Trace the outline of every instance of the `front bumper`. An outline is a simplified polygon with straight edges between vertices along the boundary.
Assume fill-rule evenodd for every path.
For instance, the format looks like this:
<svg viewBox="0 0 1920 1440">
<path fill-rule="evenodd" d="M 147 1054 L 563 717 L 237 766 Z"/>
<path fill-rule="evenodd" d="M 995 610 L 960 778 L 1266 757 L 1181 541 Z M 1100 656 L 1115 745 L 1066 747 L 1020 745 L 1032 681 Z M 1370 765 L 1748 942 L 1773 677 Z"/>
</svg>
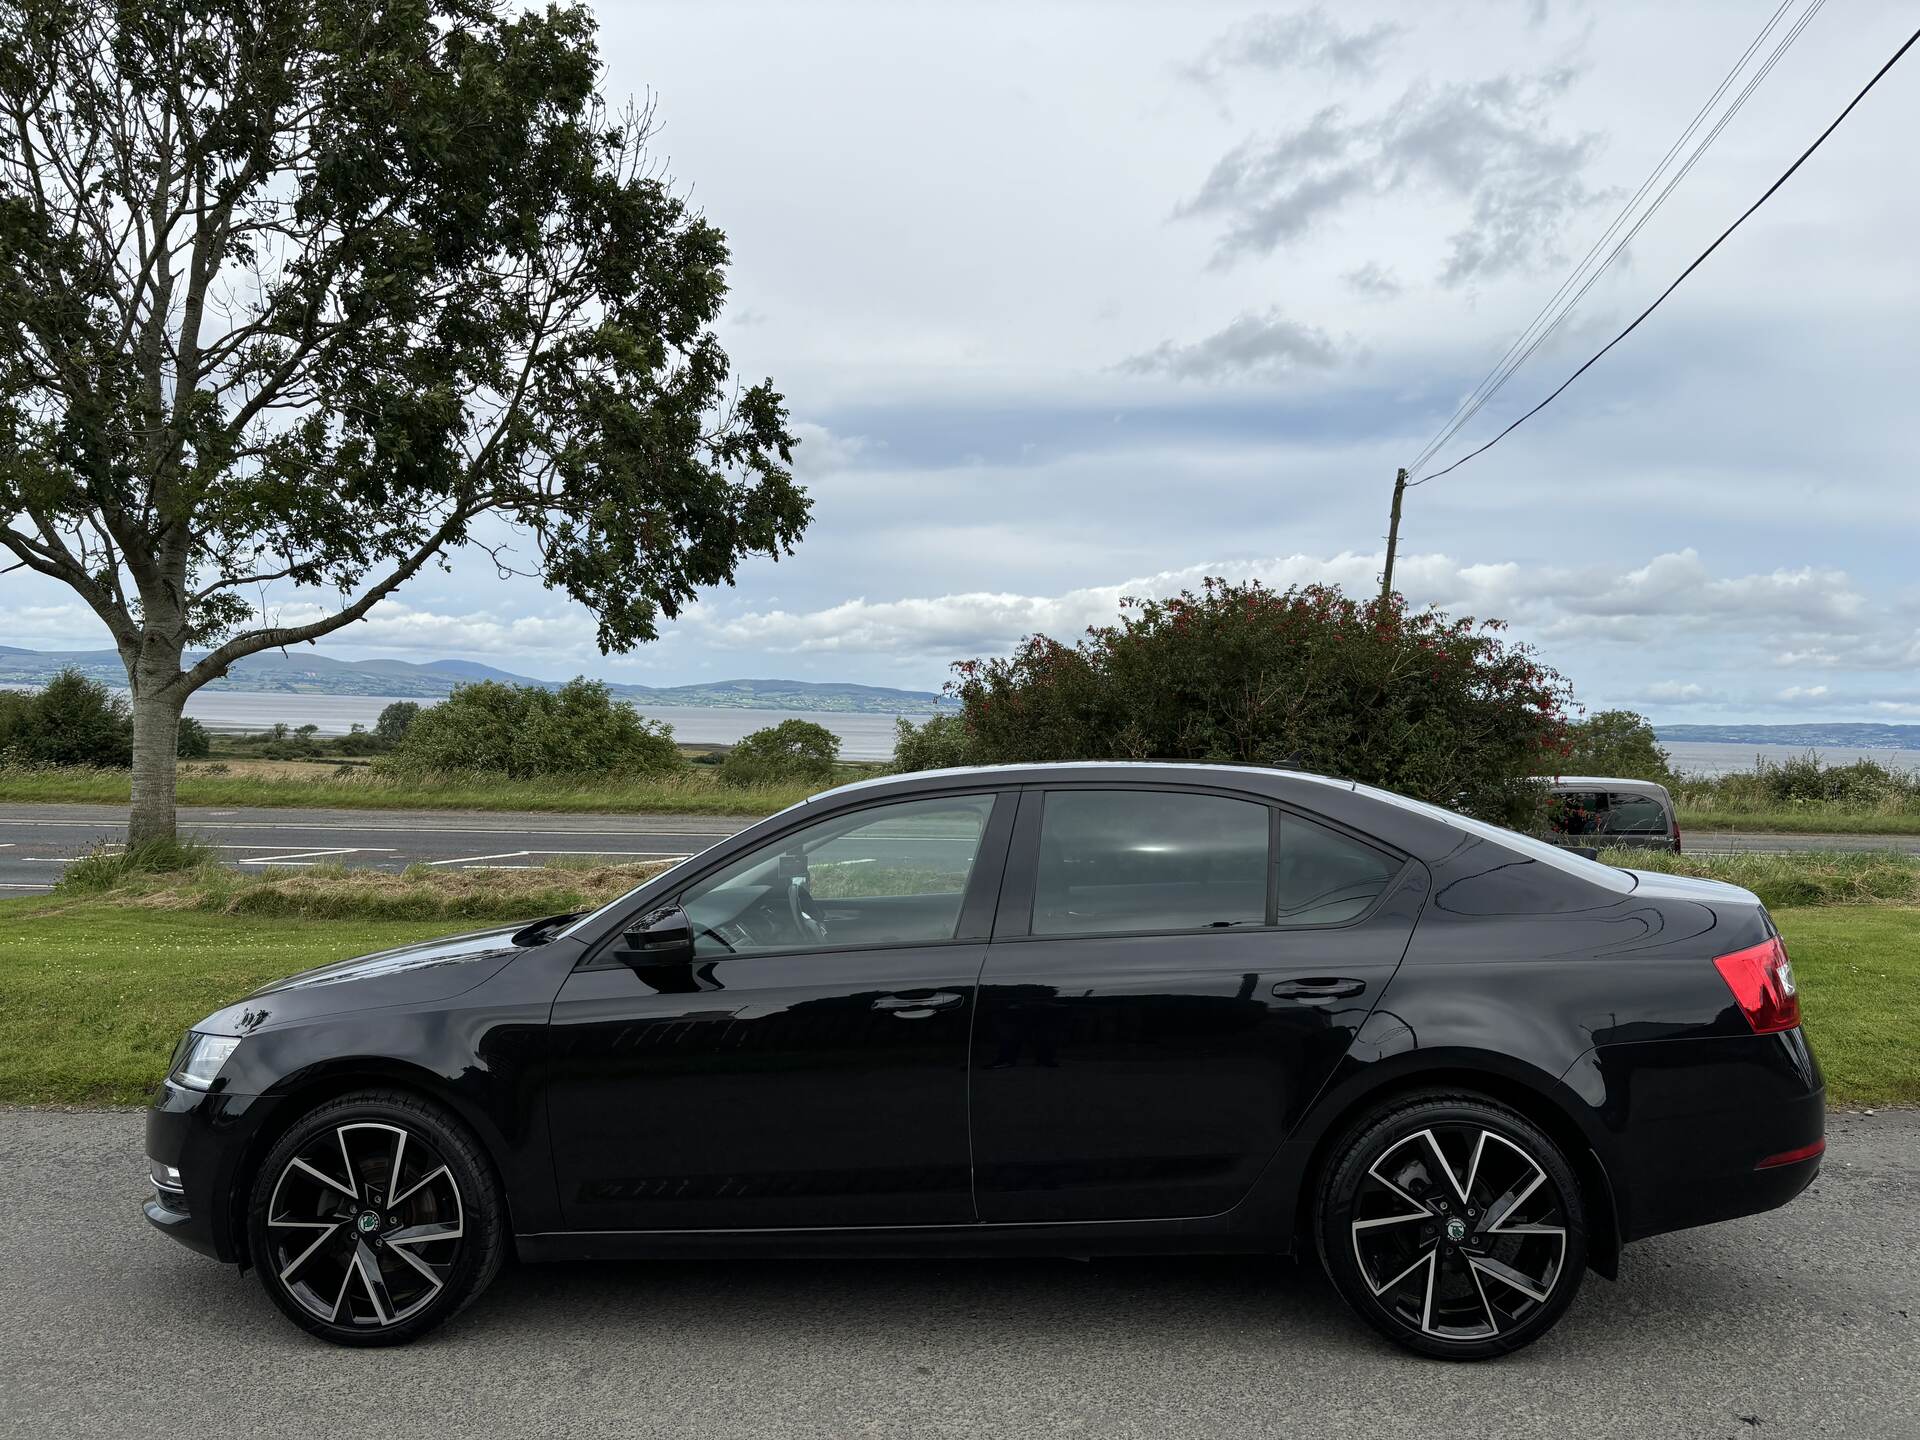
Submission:
<svg viewBox="0 0 1920 1440">
<path fill-rule="evenodd" d="M 156 1185 L 141 1207 L 148 1221 L 158 1229 L 196 1251 L 230 1264 L 245 1260 L 244 1210 L 235 1183 L 242 1176 L 251 1141 L 272 1104 L 267 1098 L 194 1090 L 163 1081 L 147 1114 L 145 1150 L 150 1164 L 175 1168 L 179 1173 L 180 1189 Z"/>
</svg>

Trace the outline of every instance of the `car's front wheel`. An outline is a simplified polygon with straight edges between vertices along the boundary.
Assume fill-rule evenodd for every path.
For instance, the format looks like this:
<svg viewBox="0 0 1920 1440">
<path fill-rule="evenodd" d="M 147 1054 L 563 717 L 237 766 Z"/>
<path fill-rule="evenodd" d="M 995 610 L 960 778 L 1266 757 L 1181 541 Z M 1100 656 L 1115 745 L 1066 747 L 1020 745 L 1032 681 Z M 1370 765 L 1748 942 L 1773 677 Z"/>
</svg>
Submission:
<svg viewBox="0 0 1920 1440">
<path fill-rule="evenodd" d="M 1482 1095 L 1432 1092 L 1400 1097 L 1359 1120 L 1338 1143 L 1323 1173 L 1315 1216 L 1317 1247 L 1328 1274 L 1347 1303 L 1390 1339 L 1422 1353 L 1452 1359 L 1480 1359 L 1513 1351 L 1537 1339 L 1558 1320 L 1577 1292 L 1586 1264 L 1585 1217 L 1576 1176 L 1558 1145 L 1523 1115 Z"/>
<path fill-rule="evenodd" d="M 352 1093 L 321 1105 L 293 1125 L 268 1154 L 253 1182 L 248 1213 L 250 1254 L 270 1297 L 303 1329 L 339 1345 L 404 1344 L 445 1321 L 480 1293 L 496 1274 L 506 1251 L 504 1208 L 491 1169 L 467 1127 L 439 1106 L 405 1091 L 375 1090 Z"/>
</svg>

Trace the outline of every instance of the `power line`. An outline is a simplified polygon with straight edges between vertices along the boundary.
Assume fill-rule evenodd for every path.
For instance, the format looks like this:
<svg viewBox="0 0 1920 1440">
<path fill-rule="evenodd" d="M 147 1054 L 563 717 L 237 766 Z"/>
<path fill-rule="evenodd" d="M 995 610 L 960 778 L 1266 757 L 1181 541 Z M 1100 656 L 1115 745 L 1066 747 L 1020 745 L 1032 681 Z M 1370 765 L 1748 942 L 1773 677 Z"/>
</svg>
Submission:
<svg viewBox="0 0 1920 1440">
<path fill-rule="evenodd" d="M 1672 283 L 1625 328 L 1536 405 L 1511 423 L 1493 438 L 1432 475 L 1408 483 L 1409 487 L 1436 479 L 1456 469 L 1486 451 L 1549 405 L 1599 360 L 1635 330 L 1749 218 L 1773 196 L 1825 142 L 1879 82 L 1920 39 L 1920 30 L 1916 30 L 1890 57 L 1840 113 L 1762 195 L 1712 242 Z"/>
<path fill-rule="evenodd" d="M 1528 342 L 1630 216 L 1689 139 L 1695 133 L 1794 1 L 1783 0 L 1670 148 L 1641 183 L 1606 230 L 1502 356 L 1407 467 L 1414 474 L 1453 434 L 1457 432 L 1524 362 L 1527 355 L 1515 357 Z M 1600 268 L 1604 270 L 1614 257 L 1610 254 Z M 1578 294 L 1568 304 L 1569 311 L 1579 300 Z"/>
</svg>

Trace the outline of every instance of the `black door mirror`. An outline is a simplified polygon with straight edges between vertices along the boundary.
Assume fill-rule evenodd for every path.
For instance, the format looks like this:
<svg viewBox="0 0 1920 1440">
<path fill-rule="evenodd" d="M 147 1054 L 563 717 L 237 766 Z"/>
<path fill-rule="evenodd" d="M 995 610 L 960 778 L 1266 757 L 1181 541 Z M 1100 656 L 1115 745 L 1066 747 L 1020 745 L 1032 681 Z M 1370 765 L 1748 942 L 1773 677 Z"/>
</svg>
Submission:
<svg viewBox="0 0 1920 1440">
<path fill-rule="evenodd" d="M 694 958 L 693 930 L 689 918 L 679 904 L 671 904 L 649 912 L 624 932 L 620 958 L 634 968 L 690 965 Z"/>
</svg>

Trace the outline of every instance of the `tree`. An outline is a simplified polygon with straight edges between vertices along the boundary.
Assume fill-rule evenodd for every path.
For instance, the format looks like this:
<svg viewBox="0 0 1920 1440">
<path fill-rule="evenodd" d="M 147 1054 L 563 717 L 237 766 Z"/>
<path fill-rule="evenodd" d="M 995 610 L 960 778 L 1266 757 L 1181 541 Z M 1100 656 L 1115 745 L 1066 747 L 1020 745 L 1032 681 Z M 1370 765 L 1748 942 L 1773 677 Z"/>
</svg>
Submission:
<svg viewBox="0 0 1920 1440">
<path fill-rule="evenodd" d="M 610 111 L 601 96 L 594 21 L 579 4 L 535 9 L 481 0 L 0 0 L 0 541 L 21 564 L 71 587 L 110 631 L 132 688 L 133 776 L 130 842 L 173 834 L 176 730 L 186 697 L 250 653 L 314 641 L 355 622 L 427 564 L 468 546 L 563 591 L 594 614 L 603 651 L 628 650 L 751 554 L 788 554 L 807 524 L 809 501 L 792 479 L 789 418 L 770 381 L 740 389 L 712 329 L 725 297 L 725 236 L 689 207 L 648 159 L 649 110 Z M 271 584 L 294 586 L 286 619 L 250 599 Z"/>
<path fill-rule="evenodd" d="M 125 767 L 131 762 L 132 734 L 127 702 L 119 695 L 75 669 L 65 669 L 40 690 L 19 696 L 0 712 L 0 752 L 19 764 L 103 767 Z"/>
<path fill-rule="evenodd" d="M 832 780 L 841 740 L 821 724 L 795 718 L 749 733 L 730 749 L 721 764 L 721 778 L 725 783 L 739 785 L 791 781 L 825 784 Z"/>
<path fill-rule="evenodd" d="M 965 719 L 959 714 L 933 715 L 917 727 L 904 716 L 897 718 L 894 762 L 897 769 L 907 772 L 962 766 L 971 763 Z"/>
<path fill-rule="evenodd" d="M 1256 582 L 1240 585 L 1209 579 L 1201 590 L 1164 600 L 1130 600 L 1118 625 L 1095 627 L 1073 648 L 1036 634 L 1007 658 L 956 665 L 969 757 L 977 763 L 1098 759 L 1178 759 L 1286 766 L 1360 780 L 1506 823 L 1526 824 L 1540 809 L 1544 788 L 1529 778 L 1562 752 L 1568 686 L 1527 647 L 1504 640 L 1502 622 L 1450 617 L 1435 609 L 1408 612 L 1399 596 L 1359 603 L 1322 584 L 1275 592 Z"/>
<path fill-rule="evenodd" d="M 555 690 L 485 681 L 457 687 L 446 700 L 418 714 L 387 763 L 397 769 L 436 774 L 481 773 L 527 778 L 551 775 L 594 776 L 656 773 L 676 767 L 680 761 L 669 724 L 641 718 L 630 703 L 613 701 L 605 684 L 578 677 Z"/>
<path fill-rule="evenodd" d="M 409 701 L 396 701 L 385 706 L 377 717 L 373 734 L 384 745 L 391 746 L 399 743 L 423 708 L 417 703 Z"/>
<path fill-rule="evenodd" d="M 1559 764 L 1559 772 L 1663 781 L 1673 779 L 1669 753 L 1659 745 L 1651 724 L 1642 715 L 1626 710 L 1608 710 L 1595 713 L 1568 726 L 1569 752 Z"/>
<path fill-rule="evenodd" d="M 205 726 L 193 718 L 183 716 L 179 722 L 176 749 L 177 758 L 188 759 L 205 759 L 211 754 L 211 737 Z"/>
</svg>

